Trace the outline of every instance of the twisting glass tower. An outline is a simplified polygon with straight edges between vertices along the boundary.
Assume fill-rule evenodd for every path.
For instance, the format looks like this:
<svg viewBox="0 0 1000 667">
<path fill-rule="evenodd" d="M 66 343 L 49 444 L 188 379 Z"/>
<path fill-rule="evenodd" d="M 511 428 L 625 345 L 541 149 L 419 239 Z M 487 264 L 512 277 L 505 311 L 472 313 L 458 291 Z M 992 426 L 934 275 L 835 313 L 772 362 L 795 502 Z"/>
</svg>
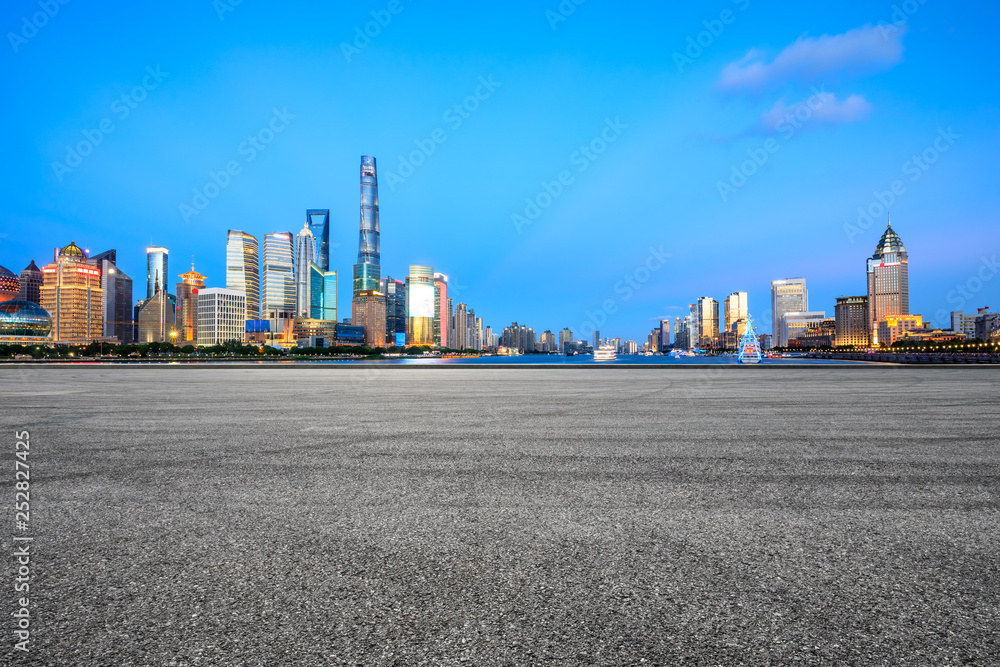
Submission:
<svg viewBox="0 0 1000 667">
<path fill-rule="evenodd" d="M 377 175 L 375 158 L 370 156 L 361 156 L 360 208 L 360 225 L 358 262 L 354 267 L 353 296 L 363 291 L 380 290 L 380 241 Z"/>
</svg>

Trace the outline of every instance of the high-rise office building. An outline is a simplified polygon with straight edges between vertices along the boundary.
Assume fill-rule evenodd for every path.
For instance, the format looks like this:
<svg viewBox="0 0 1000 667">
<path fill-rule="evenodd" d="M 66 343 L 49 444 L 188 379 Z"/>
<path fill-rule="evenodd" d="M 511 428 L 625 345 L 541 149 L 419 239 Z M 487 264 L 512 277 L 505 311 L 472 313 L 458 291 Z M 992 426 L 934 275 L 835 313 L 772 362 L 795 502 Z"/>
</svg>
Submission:
<svg viewBox="0 0 1000 667">
<path fill-rule="evenodd" d="M 364 331 L 364 344 L 369 347 L 384 347 L 386 343 L 386 302 L 385 295 L 376 290 L 366 290 L 356 294 L 353 300 L 354 307 L 352 321 L 352 325 L 362 327 Z"/>
<path fill-rule="evenodd" d="M 571 330 L 567 327 L 560 332 L 559 337 L 559 352 L 564 353 L 566 352 L 567 344 L 568 344 L 573 342 L 573 334 Z"/>
<path fill-rule="evenodd" d="M 808 292 L 805 278 L 793 278 L 772 281 L 771 289 L 772 333 L 780 348 L 787 346 L 787 340 L 780 340 L 780 321 L 783 314 L 792 312 L 799 313 L 808 311 Z"/>
<path fill-rule="evenodd" d="M 961 311 L 952 311 L 950 314 L 951 330 L 955 332 L 964 334 L 967 339 L 975 338 L 975 324 L 977 315 L 973 314 L 966 314 Z"/>
<path fill-rule="evenodd" d="M 360 221 L 358 263 L 354 266 L 353 287 L 352 296 L 362 291 L 378 290 L 380 285 L 380 229 L 376 161 L 373 156 L 361 156 L 360 207 Z"/>
<path fill-rule="evenodd" d="M 292 317 L 295 310 L 295 298 L 296 294 L 295 283 L 293 236 L 290 232 L 274 232 L 264 236 L 262 281 L 263 285 L 262 310 L 266 319 L 274 319 L 278 317 Z"/>
<path fill-rule="evenodd" d="M 547 330 L 540 335 L 540 340 L 539 340 L 541 351 L 546 352 L 555 352 L 557 348 L 556 336 L 551 330 Z"/>
<path fill-rule="evenodd" d="M 101 272 L 98 267 L 87 263 L 87 256 L 74 242 L 59 251 L 55 262 L 43 268 L 43 283 L 40 289 L 40 306 L 51 315 L 52 323 L 50 336 L 54 342 L 88 342 L 103 337 L 103 290 L 101 286 Z"/>
<path fill-rule="evenodd" d="M 40 304 L 40 289 L 43 283 L 43 274 L 32 259 L 28 266 L 21 271 L 19 276 L 20 284 L 18 299 L 31 302 L 36 304 Z"/>
<path fill-rule="evenodd" d="M 668 318 L 660 319 L 660 325 L 659 329 L 660 333 L 659 338 L 659 349 L 662 350 L 670 346 L 672 341 L 671 340 L 670 321 Z"/>
<path fill-rule="evenodd" d="M 802 338 L 810 328 L 820 328 L 826 317 L 825 311 L 806 311 L 802 312 L 784 312 L 779 322 L 779 333 L 780 347 L 788 347 L 791 340 Z"/>
<path fill-rule="evenodd" d="M 309 312 L 305 317 L 310 319 L 337 322 L 338 317 L 338 275 L 336 271 L 324 271 L 315 263 L 311 263 L 309 278 L 310 291 Z"/>
<path fill-rule="evenodd" d="M 705 296 L 698 299 L 697 305 L 701 347 L 712 347 L 716 346 L 716 340 L 719 336 L 719 304 L 715 299 Z"/>
<path fill-rule="evenodd" d="M 239 290 L 216 288 L 206 288 L 198 291 L 198 310 L 197 345 L 202 346 L 210 346 L 234 341 L 241 342 L 245 340 L 245 327 L 247 306 L 245 293 Z"/>
<path fill-rule="evenodd" d="M 406 325 L 406 295 L 405 282 L 386 276 L 381 279 L 380 291 L 386 296 L 386 345 L 393 346 L 397 344 L 397 336 L 401 334 L 405 341 Z"/>
<path fill-rule="evenodd" d="M 329 259 L 330 241 L 329 209 L 307 209 L 305 228 L 309 230 L 314 244 L 309 261 L 315 261 L 322 271 L 330 271 L 330 265 Z M 302 256 L 302 252 L 297 246 L 296 251 L 296 262 Z M 304 264 L 308 267 L 308 261 Z"/>
<path fill-rule="evenodd" d="M 166 291 L 168 275 L 168 249 L 163 247 L 155 246 L 151 246 L 146 248 L 147 256 L 147 279 L 146 300 L 150 299 L 154 296 L 156 283 Z"/>
<path fill-rule="evenodd" d="M 596 349 L 600 346 L 601 342 L 600 330 L 594 330 L 591 343 L 593 348 Z"/>
<path fill-rule="evenodd" d="M 736 334 L 737 339 L 744 333 L 748 316 L 748 293 L 744 291 L 731 293 L 725 300 L 724 305 L 724 332 L 732 332 Z"/>
<path fill-rule="evenodd" d="M 137 319 L 138 329 L 138 337 L 137 341 L 141 344 L 156 342 L 175 342 L 177 338 L 175 297 L 157 282 L 153 284 L 156 291 L 152 298 L 144 300 Z"/>
<path fill-rule="evenodd" d="M 471 347 L 468 337 L 469 325 L 469 314 L 467 304 L 460 303 L 455 306 L 454 319 L 455 339 L 451 344 L 451 348 L 461 350 Z"/>
<path fill-rule="evenodd" d="M 198 296 L 201 290 L 205 289 L 204 281 L 206 277 L 195 270 L 193 263 L 191 270 L 179 275 L 182 281 L 176 284 L 175 290 L 178 307 L 178 318 L 176 324 L 176 344 L 181 346 L 188 345 L 197 345 L 198 335 Z"/>
<path fill-rule="evenodd" d="M 0 303 L 17 299 L 20 292 L 21 286 L 21 282 L 19 276 L 3 266 L 0 266 Z"/>
<path fill-rule="evenodd" d="M 879 344 L 877 323 L 889 316 L 909 315 L 908 270 L 908 254 L 900 238 L 892 228 L 890 222 L 878 243 L 874 253 L 867 261 L 867 290 L 869 314 L 869 329 L 873 345 Z"/>
<path fill-rule="evenodd" d="M 104 338 L 115 338 L 121 343 L 132 343 L 134 339 L 133 316 L 133 280 L 116 265 L 116 250 L 110 250 L 91 257 L 88 262 L 101 269 L 102 305 L 104 324 Z"/>
<path fill-rule="evenodd" d="M 311 293 L 310 280 L 310 265 L 314 263 L 322 270 L 326 270 L 316 260 L 316 240 L 309 226 L 308 218 L 303 228 L 296 237 L 295 254 L 295 317 L 310 318 Z"/>
<path fill-rule="evenodd" d="M 835 308 L 835 334 L 834 346 L 854 346 L 867 347 L 870 341 L 868 314 L 868 301 L 867 296 L 848 296 L 837 298 Z"/>
<path fill-rule="evenodd" d="M 260 293 L 259 249 L 257 239 L 248 233 L 238 230 L 229 230 L 227 241 L 226 266 L 226 289 L 243 292 L 246 297 L 246 320 L 260 320 Z"/>
<path fill-rule="evenodd" d="M 687 340 L 689 348 L 697 348 L 701 345 L 700 330 L 700 324 L 698 310 L 698 304 L 689 304 L 689 314 L 686 321 Z"/>
<path fill-rule="evenodd" d="M 433 328 L 435 345 L 446 348 L 455 346 L 449 340 L 450 319 L 449 315 L 447 290 L 448 278 L 444 273 L 434 273 L 434 313 Z"/>
<path fill-rule="evenodd" d="M 407 345 L 434 345 L 434 340 L 433 324 L 434 320 L 434 274 L 432 267 L 419 265 L 410 265 L 406 285 L 407 327 L 406 336 Z"/>
</svg>

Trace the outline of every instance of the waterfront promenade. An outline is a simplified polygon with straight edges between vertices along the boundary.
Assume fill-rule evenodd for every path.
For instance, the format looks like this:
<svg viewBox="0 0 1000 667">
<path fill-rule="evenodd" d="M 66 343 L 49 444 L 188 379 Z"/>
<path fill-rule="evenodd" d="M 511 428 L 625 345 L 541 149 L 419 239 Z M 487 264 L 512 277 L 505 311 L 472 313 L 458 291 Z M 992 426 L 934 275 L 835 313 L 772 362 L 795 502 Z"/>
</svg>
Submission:
<svg viewBox="0 0 1000 667">
<path fill-rule="evenodd" d="M 799 368 L 402 368 L 374 365 L 314 367 L 0 366 L 5 489 L 13 501 L 13 432 L 31 431 L 34 641 L 22 664 L 276 665 L 549 664 L 995 664 L 1000 661 L 1000 565 L 995 542 L 1000 530 L 1000 375 L 995 367 L 926 367 L 866 364 Z M 0 571 L 10 583 L 14 567 L 7 557 Z"/>
</svg>

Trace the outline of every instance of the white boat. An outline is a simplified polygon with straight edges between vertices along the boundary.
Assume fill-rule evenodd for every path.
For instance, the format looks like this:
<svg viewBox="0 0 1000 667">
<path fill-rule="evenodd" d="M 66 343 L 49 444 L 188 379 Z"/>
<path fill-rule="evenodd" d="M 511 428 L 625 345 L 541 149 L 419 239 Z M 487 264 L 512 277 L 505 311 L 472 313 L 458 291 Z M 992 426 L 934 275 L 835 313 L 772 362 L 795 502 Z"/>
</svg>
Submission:
<svg viewBox="0 0 1000 667">
<path fill-rule="evenodd" d="M 601 344 L 594 352 L 594 361 L 608 361 L 616 359 L 616 349 L 614 345 L 606 344 Z"/>
</svg>

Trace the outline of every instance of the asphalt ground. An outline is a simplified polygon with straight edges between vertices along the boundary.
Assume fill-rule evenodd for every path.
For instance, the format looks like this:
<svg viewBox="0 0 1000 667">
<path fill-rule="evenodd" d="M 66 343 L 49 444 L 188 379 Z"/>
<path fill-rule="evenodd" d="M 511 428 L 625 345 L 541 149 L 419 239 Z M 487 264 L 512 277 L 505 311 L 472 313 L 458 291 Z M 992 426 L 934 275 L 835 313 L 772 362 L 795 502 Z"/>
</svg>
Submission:
<svg viewBox="0 0 1000 667">
<path fill-rule="evenodd" d="M 919 665 L 1000 664 L 1000 374 L 997 369 L 904 367 L 553 369 L 310 367 L 0 366 L 0 420 L 5 552 L 12 553 L 12 536 L 32 536 L 29 652 L 14 651 L 16 558 L 3 557 L 0 665 L 259 665 L 800 664 Z M 14 526 L 15 431 L 30 431 L 30 529 L 19 533 Z"/>
</svg>

